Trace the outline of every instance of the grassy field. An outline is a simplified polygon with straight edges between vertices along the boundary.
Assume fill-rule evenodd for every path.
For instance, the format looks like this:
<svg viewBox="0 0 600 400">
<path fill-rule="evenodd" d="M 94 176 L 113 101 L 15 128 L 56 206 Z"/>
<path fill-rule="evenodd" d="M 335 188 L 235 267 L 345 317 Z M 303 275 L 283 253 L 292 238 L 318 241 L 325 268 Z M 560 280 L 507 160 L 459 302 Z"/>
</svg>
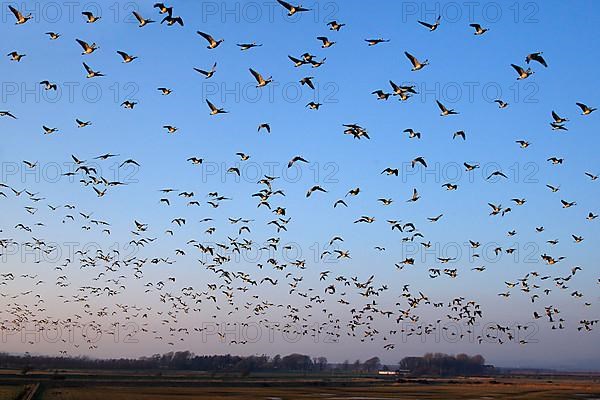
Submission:
<svg viewBox="0 0 600 400">
<path fill-rule="evenodd" d="M 313 399 L 336 400 L 426 399 L 529 399 L 533 400 L 578 399 L 586 400 L 600 399 L 600 382 L 591 380 L 576 380 L 564 379 L 551 381 L 535 379 L 500 379 L 496 382 L 488 380 L 465 380 L 452 383 L 445 382 L 386 384 L 361 387 L 238 387 L 233 388 L 219 387 L 191 387 L 187 388 L 162 386 L 152 387 L 124 387 L 102 386 L 67 388 L 49 388 L 43 393 L 42 400 L 140 400 L 164 400 L 168 399 L 189 400 L 225 400 L 260 399 L 267 400 L 304 400 Z"/>
</svg>

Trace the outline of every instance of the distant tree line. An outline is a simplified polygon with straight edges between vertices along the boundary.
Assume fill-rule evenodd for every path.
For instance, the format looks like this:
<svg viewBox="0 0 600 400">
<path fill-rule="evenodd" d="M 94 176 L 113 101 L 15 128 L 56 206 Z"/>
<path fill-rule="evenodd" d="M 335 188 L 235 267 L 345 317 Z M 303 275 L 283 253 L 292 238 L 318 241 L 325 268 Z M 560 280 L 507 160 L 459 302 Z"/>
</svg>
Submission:
<svg viewBox="0 0 600 400">
<path fill-rule="evenodd" d="M 326 357 L 319 357 L 311 358 L 310 356 L 296 353 L 284 356 L 278 355 L 271 357 L 265 355 L 257 356 L 211 355 L 196 355 L 188 351 L 179 351 L 138 358 L 98 359 L 83 357 L 62 357 L 31 355 L 13 355 L 6 353 L 0 353 L 0 368 L 7 369 L 19 369 L 25 372 L 32 370 L 69 369 L 124 370 L 182 370 L 216 372 L 238 372 L 242 373 L 261 372 L 319 372 L 337 370 L 347 372 L 375 372 L 380 366 L 379 358 L 374 357 L 362 363 L 358 360 L 351 365 L 347 360 L 344 364 L 330 365 Z"/>
<path fill-rule="evenodd" d="M 130 358 L 97 359 L 85 357 L 79 357 L 28 355 L 14 355 L 0 352 L 0 369 L 18 369 L 26 373 L 32 370 L 86 369 L 105 370 L 159 370 L 202 371 L 214 373 L 229 372 L 248 374 L 255 372 L 323 372 L 327 371 L 335 373 L 374 373 L 381 370 L 394 370 L 394 367 L 383 365 L 378 357 L 373 357 L 362 362 L 358 360 L 351 362 L 347 360 L 339 364 L 329 364 L 326 357 L 316 357 L 295 353 L 284 356 L 278 355 L 271 357 L 265 355 L 255 356 L 213 355 L 197 355 L 187 350 L 154 355 L 149 357 Z M 479 375 L 492 372 L 489 366 L 485 366 L 485 360 L 481 355 L 469 356 L 465 354 L 451 355 L 439 353 L 428 353 L 421 357 L 405 357 L 399 364 L 399 369 L 414 375 L 445 376 L 462 375 Z"/>
<path fill-rule="evenodd" d="M 488 374 L 493 372 L 493 367 L 485 365 L 485 359 L 481 355 L 469 356 L 465 354 L 451 355 L 440 353 L 428 353 L 421 357 L 405 357 L 399 364 L 400 369 L 410 372 L 410 374 L 420 376 L 463 376 Z"/>
</svg>

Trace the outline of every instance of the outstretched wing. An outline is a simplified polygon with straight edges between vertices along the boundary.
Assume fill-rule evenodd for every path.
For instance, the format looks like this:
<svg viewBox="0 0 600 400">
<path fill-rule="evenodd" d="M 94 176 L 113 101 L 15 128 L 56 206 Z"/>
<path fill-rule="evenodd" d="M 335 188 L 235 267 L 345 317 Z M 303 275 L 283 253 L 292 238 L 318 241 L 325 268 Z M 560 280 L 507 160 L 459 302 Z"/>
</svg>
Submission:
<svg viewBox="0 0 600 400">
<path fill-rule="evenodd" d="M 281 0 L 277 0 L 277 2 L 289 11 L 291 11 L 293 7 L 292 5 L 286 2 Z"/>
<path fill-rule="evenodd" d="M 214 38 L 210 35 L 206 33 L 199 31 L 197 31 L 197 35 L 198 34 L 204 38 L 210 43 L 213 44 L 211 43 L 215 42 Z"/>
</svg>

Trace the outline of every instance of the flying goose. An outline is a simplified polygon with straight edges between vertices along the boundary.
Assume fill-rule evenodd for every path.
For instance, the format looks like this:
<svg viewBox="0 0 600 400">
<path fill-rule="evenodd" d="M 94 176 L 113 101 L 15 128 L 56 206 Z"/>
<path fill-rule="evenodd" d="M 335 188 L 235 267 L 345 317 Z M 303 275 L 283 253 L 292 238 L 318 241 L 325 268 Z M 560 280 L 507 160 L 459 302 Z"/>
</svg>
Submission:
<svg viewBox="0 0 600 400">
<path fill-rule="evenodd" d="M 121 168 L 125 166 L 126 165 L 134 165 L 138 167 L 140 167 L 140 164 L 136 161 L 132 159 L 128 159 L 124 161 L 119 165 L 119 168 Z"/>
<path fill-rule="evenodd" d="M 412 128 L 408 128 L 403 131 L 404 133 L 408 133 L 410 139 L 415 138 L 420 139 L 421 137 L 421 133 L 419 132 L 414 131 Z"/>
<path fill-rule="evenodd" d="M 352 189 L 347 193 L 345 197 L 350 196 L 357 196 L 360 192 L 360 188 L 358 187 L 354 189 Z"/>
<path fill-rule="evenodd" d="M 330 40 L 326 37 L 324 36 L 320 36 L 316 38 L 321 41 L 322 41 L 322 48 L 328 48 L 334 45 L 337 42 L 328 41 Z"/>
<path fill-rule="evenodd" d="M 564 160 L 563 158 L 551 157 L 546 160 L 549 161 L 553 164 L 555 165 L 562 164 Z"/>
<path fill-rule="evenodd" d="M 78 126 L 78 128 L 83 128 L 92 125 L 92 122 L 90 121 L 83 121 L 79 119 L 76 119 L 76 122 Z"/>
<path fill-rule="evenodd" d="M 353 136 L 355 139 L 359 139 L 359 140 L 363 137 L 370 139 L 370 137 L 368 134 L 367 130 L 361 127 L 360 125 L 356 124 L 344 124 L 342 125 L 348 129 L 344 129 L 344 134 L 348 134 Z"/>
<path fill-rule="evenodd" d="M 201 36 L 206 40 L 207 40 L 209 44 L 207 47 L 209 49 L 214 49 L 219 46 L 223 41 L 224 43 L 224 39 L 221 39 L 217 41 L 210 35 L 206 33 L 199 31 L 195 32 Z"/>
<path fill-rule="evenodd" d="M 10 111 L 0 111 L 0 117 L 9 117 L 15 119 L 17 119 L 17 117 L 13 115 Z"/>
<path fill-rule="evenodd" d="M 449 191 L 454 191 L 458 189 L 458 185 L 449 183 L 445 183 L 442 187 Z"/>
<path fill-rule="evenodd" d="M 390 42 L 390 40 L 388 39 L 379 38 L 375 39 L 365 39 L 365 40 L 368 44 L 368 46 L 374 46 L 381 43 Z"/>
<path fill-rule="evenodd" d="M 480 24 L 474 23 L 473 23 L 469 25 L 469 26 L 474 28 L 475 30 L 474 35 L 482 35 L 490 29 L 486 28 L 482 28 Z"/>
<path fill-rule="evenodd" d="M 122 57 L 123 61 L 123 63 L 129 63 L 133 61 L 139 57 L 136 56 L 132 56 L 122 51 L 117 51 L 117 55 L 118 54 Z"/>
<path fill-rule="evenodd" d="M 551 114 L 553 119 L 556 124 L 562 124 L 569 121 L 568 119 L 560 117 L 555 111 L 552 111 Z"/>
<path fill-rule="evenodd" d="M 264 129 L 268 132 L 266 133 L 271 133 L 271 128 L 269 124 L 267 123 L 260 123 L 258 127 L 257 132 L 260 132 L 261 129 Z"/>
<path fill-rule="evenodd" d="M 57 33 L 53 32 L 47 32 L 44 34 L 49 35 L 51 41 L 52 40 L 57 40 L 61 35 Z"/>
<path fill-rule="evenodd" d="M 156 89 L 160 91 L 161 91 L 162 95 L 165 96 L 166 96 L 172 93 L 172 90 L 168 88 L 162 87 Z"/>
<path fill-rule="evenodd" d="M 306 85 L 312 89 L 315 90 L 315 87 L 312 81 L 313 78 L 314 80 L 314 77 L 308 76 L 310 77 L 305 77 L 300 80 L 299 83 L 302 85 Z"/>
<path fill-rule="evenodd" d="M 588 172 L 585 172 L 585 175 L 589 177 L 592 181 L 594 181 L 598 179 L 598 175 L 595 175 Z"/>
<path fill-rule="evenodd" d="M 399 174 L 399 169 L 395 169 L 388 167 L 381 172 L 381 174 L 392 175 L 398 176 Z"/>
<path fill-rule="evenodd" d="M 94 16 L 92 12 L 86 11 L 85 11 L 81 13 L 81 14 L 86 17 L 86 23 L 94 23 L 101 19 L 101 16 Z"/>
<path fill-rule="evenodd" d="M 493 177 L 497 177 L 495 176 L 506 178 L 504 179 L 508 179 L 508 178 L 502 171 L 496 170 L 489 174 L 486 180 L 490 180 Z"/>
<path fill-rule="evenodd" d="M 94 42 L 90 45 L 86 42 L 82 40 L 76 38 L 76 42 L 82 47 L 83 51 L 82 55 L 87 55 L 92 53 L 98 49 L 100 48 Z"/>
<path fill-rule="evenodd" d="M 168 7 L 163 3 L 155 3 L 153 6 L 153 8 L 158 8 L 160 14 L 167 14 L 172 15 L 173 9 L 173 7 Z"/>
<path fill-rule="evenodd" d="M 459 114 L 453 109 L 447 109 L 440 101 L 436 100 L 436 102 L 441 111 L 440 116 L 446 116 Z"/>
<path fill-rule="evenodd" d="M 182 18 L 180 16 L 174 17 L 171 15 L 166 15 L 161 22 L 161 24 L 165 22 L 167 23 L 167 26 L 172 26 L 177 23 L 181 26 L 184 26 L 184 22 Z"/>
<path fill-rule="evenodd" d="M 330 30 L 335 31 L 339 31 L 342 27 L 346 25 L 347 24 L 341 23 L 341 24 L 334 20 L 327 23 L 328 24 L 326 25 L 330 27 Z"/>
<path fill-rule="evenodd" d="M 561 199 L 561 202 L 563 206 L 563 208 L 569 208 L 576 205 L 578 204 L 575 202 L 569 202 Z"/>
<path fill-rule="evenodd" d="M 298 59 L 292 56 L 288 55 L 288 58 L 293 62 L 295 67 L 299 67 L 303 65 L 308 64 L 308 62 Z"/>
<path fill-rule="evenodd" d="M 134 109 L 135 105 L 136 105 L 139 103 L 127 100 L 123 102 L 120 105 L 126 109 Z"/>
<path fill-rule="evenodd" d="M 178 130 L 178 128 L 174 126 L 170 125 L 165 125 L 162 127 L 168 131 L 168 133 L 173 134 L 177 132 Z"/>
<path fill-rule="evenodd" d="M 187 161 L 188 161 L 195 165 L 199 165 L 203 163 L 203 158 L 191 157 L 186 160 Z"/>
<path fill-rule="evenodd" d="M 420 157 L 417 157 L 411 161 L 411 167 L 414 168 L 416 164 L 422 164 L 426 169 L 428 165 L 423 157 L 419 156 Z"/>
<path fill-rule="evenodd" d="M 296 6 L 294 6 L 282 0 L 277 0 L 278 3 L 286 9 L 288 10 L 288 16 L 292 16 L 297 13 L 310 11 L 310 9 L 304 8 L 300 5 Z"/>
<path fill-rule="evenodd" d="M 57 90 L 57 85 L 48 81 L 49 80 L 45 80 L 40 82 L 41 85 L 44 85 L 44 90 L 48 91 L 49 90 Z"/>
<path fill-rule="evenodd" d="M 501 109 L 505 109 L 504 108 L 508 107 L 509 103 L 507 103 L 500 99 L 497 99 L 493 101 L 499 105 L 497 106 Z"/>
<path fill-rule="evenodd" d="M 222 108 L 218 108 L 212 103 L 207 99 L 206 102 L 208 105 L 211 111 L 210 110 L 210 115 L 216 115 L 222 113 L 226 113 L 229 111 L 226 111 Z"/>
<path fill-rule="evenodd" d="M 25 54 L 20 54 L 16 51 L 11 52 L 6 55 L 10 57 L 12 61 L 20 62 L 23 57 L 27 55 Z"/>
<path fill-rule="evenodd" d="M 296 162 L 301 162 L 308 163 L 308 161 L 302 157 L 300 156 L 295 156 L 288 162 L 287 167 L 287 168 L 291 168 Z"/>
<path fill-rule="evenodd" d="M 535 61 L 539 63 L 545 67 L 548 67 L 547 63 L 541 55 L 544 54 L 541 52 L 537 52 L 529 54 L 528 54 L 525 59 L 525 60 L 528 65 L 531 61 Z"/>
<path fill-rule="evenodd" d="M 520 147 L 524 149 L 530 146 L 530 142 L 522 140 L 517 140 L 516 143 L 520 145 Z"/>
<path fill-rule="evenodd" d="M 317 68 L 321 66 L 325 63 L 326 59 L 327 58 L 324 58 L 320 61 L 312 60 L 308 61 L 312 66 L 312 68 Z"/>
<path fill-rule="evenodd" d="M 265 80 L 260 73 L 259 73 L 251 68 L 249 68 L 250 73 L 251 73 L 257 82 L 258 84 L 255 86 L 258 88 L 263 87 L 267 85 L 272 82 L 272 77 L 270 77 Z"/>
<path fill-rule="evenodd" d="M 456 132 L 453 135 L 453 139 L 456 139 L 454 138 L 459 137 L 463 139 L 464 140 L 466 140 L 466 135 L 464 131 L 461 130 Z"/>
<path fill-rule="evenodd" d="M 251 42 L 253 43 L 247 43 L 237 44 L 241 51 L 245 51 L 256 47 L 260 47 L 263 45 L 261 44 L 256 44 L 256 42 Z"/>
<path fill-rule="evenodd" d="M 551 122 L 550 125 L 553 131 L 554 130 L 561 130 L 568 131 L 568 127 L 567 129 L 564 125 L 554 122 Z"/>
<path fill-rule="evenodd" d="M 376 95 L 377 99 L 380 100 L 388 100 L 389 96 L 391 95 L 390 93 L 386 93 L 382 90 L 376 90 L 371 93 L 372 94 Z"/>
<path fill-rule="evenodd" d="M 322 104 L 320 103 L 316 103 L 313 101 L 311 101 L 305 106 L 313 110 L 318 110 L 319 108 Z"/>
<path fill-rule="evenodd" d="M 426 22 L 422 21 L 416 21 L 420 24 L 425 27 L 429 29 L 430 32 L 432 32 L 436 30 L 440 24 L 441 16 L 438 16 L 434 24 L 430 24 Z"/>
<path fill-rule="evenodd" d="M 45 135 L 48 135 L 59 131 L 58 130 L 57 128 L 50 128 L 46 126 L 42 126 Z"/>
<path fill-rule="evenodd" d="M 534 73 L 531 69 L 532 68 L 529 68 L 526 70 L 519 66 L 514 64 L 511 64 L 511 65 L 519 75 L 520 76 L 516 79 L 518 80 L 522 80 L 527 78 Z"/>
<path fill-rule="evenodd" d="M 327 193 L 327 190 L 323 189 L 320 185 L 315 185 L 309 189 L 306 194 L 306 196 L 307 198 L 311 196 L 314 192 L 319 191 L 325 193 Z"/>
<path fill-rule="evenodd" d="M 105 189 L 102 191 L 101 191 L 95 187 L 93 187 L 94 190 L 99 198 L 104 196 L 106 193 L 107 189 Z"/>
<path fill-rule="evenodd" d="M 592 108 L 587 106 L 587 105 L 578 102 L 578 103 L 575 104 L 582 110 L 582 115 L 588 115 L 597 110 L 596 108 Z"/>
<path fill-rule="evenodd" d="M 212 77 L 216 71 L 216 69 L 217 63 L 215 62 L 212 67 L 209 71 L 201 70 L 203 69 L 193 68 L 193 69 L 197 72 L 205 76 L 205 79 L 208 79 Z"/>
<path fill-rule="evenodd" d="M 404 53 L 405 55 L 410 61 L 413 66 L 414 67 L 410 70 L 412 71 L 416 71 L 421 69 L 428 65 L 429 65 L 429 61 L 426 59 L 425 61 L 421 62 L 414 56 L 411 54 L 405 51 Z"/>
<path fill-rule="evenodd" d="M 490 215 L 495 215 L 499 214 L 502 210 L 502 206 L 500 205 L 497 206 L 491 203 L 488 203 L 488 204 L 492 209 Z"/>
<path fill-rule="evenodd" d="M 420 195 L 418 193 L 417 189 L 415 188 L 414 187 L 412 197 L 406 202 L 415 202 L 419 200 L 420 199 Z"/>
<path fill-rule="evenodd" d="M 399 96 L 401 101 L 405 101 L 412 96 L 408 93 L 416 94 L 418 93 L 414 90 L 414 86 L 400 86 L 394 83 L 393 81 L 389 80 L 389 83 L 392 88 L 394 93 L 392 94 L 395 96 Z"/>
<path fill-rule="evenodd" d="M 26 16 L 25 16 L 17 9 L 10 5 L 8 7 L 11 12 L 12 12 L 16 19 L 16 23 L 14 24 L 19 25 L 24 24 L 29 20 L 33 18 L 31 14 L 31 13 Z"/>
<path fill-rule="evenodd" d="M 132 13 L 138 21 L 139 23 L 138 27 L 142 28 L 148 24 L 157 22 L 151 19 L 144 19 L 138 12 L 134 11 Z"/>
</svg>

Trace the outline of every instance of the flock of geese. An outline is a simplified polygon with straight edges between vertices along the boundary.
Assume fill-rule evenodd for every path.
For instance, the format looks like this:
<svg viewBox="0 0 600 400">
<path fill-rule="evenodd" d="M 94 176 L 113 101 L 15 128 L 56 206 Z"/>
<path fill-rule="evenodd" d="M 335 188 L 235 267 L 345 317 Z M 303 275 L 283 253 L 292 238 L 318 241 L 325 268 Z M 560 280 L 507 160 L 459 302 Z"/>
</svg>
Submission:
<svg viewBox="0 0 600 400">
<path fill-rule="evenodd" d="M 75 204 L 57 204 L 32 187 L 20 188 L 19 183 L 0 182 L 0 202 L 15 202 L 23 209 L 17 224 L 8 226 L 4 217 L 0 229 L 0 293 L 2 330 L 15 333 L 33 324 L 41 329 L 87 327 L 80 342 L 58 341 L 56 350 L 65 355 L 99 348 L 96 335 L 116 335 L 136 323 L 125 336 L 179 347 L 192 346 L 193 337 L 209 329 L 197 321 L 216 321 L 219 342 L 243 346 L 249 339 L 226 334 L 231 325 L 257 323 L 285 334 L 339 341 L 346 337 L 379 344 L 383 349 L 392 351 L 404 336 L 429 336 L 441 330 L 460 339 L 474 335 L 478 343 L 527 343 L 528 322 L 540 320 L 541 326 L 558 331 L 571 326 L 583 333 L 591 331 L 598 322 L 596 295 L 578 290 L 576 274 L 585 267 L 573 265 L 559 252 L 559 243 L 577 247 L 596 240 L 571 231 L 564 238 L 544 237 L 545 227 L 520 227 L 537 231 L 542 248 L 537 269 L 505 281 L 497 299 L 526 298 L 531 304 L 531 321 L 493 325 L 483 332 L 474 328 L 486 318 L 476 290 L 468 290 L 465 295 L 448 298 L 404 282 L 403 273 L 421 268 L 430 279 L 454 279 L 479 273 L 483 281 L 490 265 L 464 265 L 466 261 L 438 255 L 435 265 L 420 266 L 415 257 L 405 257 L 389 267 L 401 283 L 379 280 L 371 266 L 364 266 L 362 273 L 354 277 L 345 271 L 352 262 L 353 250 L 346 247 L 344 237 L 336 232 L 320 251 L 319 260 L 298 259 L 290 260 L 283 257 L 295 225 L 302 225 L 287 202 L 285 182 L 277 176 L 266 175 L 257 181 L 255 191 L 242 199 L 218 192 L 196 193 L 191 189 L 157 188 L 157 206 L 173 209 L 173 218 L 162 223 L 150 223 L 134 217 L 129 221 L 129 246 L 136 251 L 132 254 L 109 248 L 80 249 L 71 256 L 49 261 L 60 249 L 44 231 L 52 224 L 80 226 L 82 235 L 114 236 L 113 222 Z M 74 169 L 63 176 L 76 179 L 77 187 L 110 203 L 113 190 L 126 190 L 127 182 L 108 180 L 93 165 L 117 161 L 120 169 L 144 164 L 115 153 L 93 154 L 86 160 L 74 154 L 69 161 Z M 364 224 L 382 225 L 397 238 L 398 246 L 414 242 L 425 251 L 433 246 L 426 233 L 430 224 L 443 224 L 444 213 L 437 213 L 423 221 L 411 220 L 409 207 L 402 217 L 381 222 L 376 211 L 356 210 L 357 217 L 349 221 L 349 230 Z M 160 3 L 132 12 L 141 30 L 153 25 L 184 27 L 184 19 L 173 7 Z M 329 189 L 317 183 L 306 189 L 304 202 L 331 201 L 331 214 L 353 206 L 351 199 L 365 194 L 361 187 L 352 187 L 340 199 Z M 50 41 L 65 41 L 64 46 L 79 46 L 87 80 L 105 77 L 89 56 L 101 49 L 96 43 L 63 36 L 60 32 L 46 32 Z M 557 212 L 568 212 L 588 224 L 597 224 L 598 210 L 580 210 L 576 201 L 560 190 L 560 186 L 548 184 L 547 188 L 556 199 Z M 524 197 L 514 196 L 501 203 L 482 199 L 489 207 L 489 215 L 481 215 L 483 225 L 507 217 L 518 207 L 536 207 Z M 551 68 L 541 52 L 534 52 L 524 57 L 525 66 L 511 63 L 518 80 L 530 79 L 536 68 Z M 418 94 L 416 87 L 399 85 L 390 80 L 391 92 L 379 89 L 370 93 L 383 102 L 396 98 L 403 102 Z M 288 55 L 292 67 L 326 68 L 326 60 L 306 52 L 299 57 Z M 208 279 L 196 281 L 178 277 L 177 265 L 191 265 L 206 271 Z M 37 272 L 23 272 L 24 267 L 11 249 L 35 251 Z M 368 129 L 353 122 L 342 125 L 343 134 L 359 140 L 371 138 Z M 4 132 L 17 127 L 21 117 L 8 109 L 0 111 L 0 124 Z M 27 29 L 33 16 L 8 5 L 18 29 Z M 548 109 L 552 131 L 567 131 L 568 118 Z M 224 45 L 225 39 L 200 31 L 195 32 L 211 51 Z M 256 215 L 235 216 L 235 202 L 250 201 L 256 203 Z M 428 60 L 404 51 L 413 72 L 432 67 Z M 259 89 L 271 84 L 274 78 L 249 67 L 249 73 Z M 217 118 L 227 118 L 228 110 L 206 97 L 207 113 Z M 324 25 L 338 41 L 343 41 L 342 31 L 353 28 L 335 20 Z M 415 28 L 435 32 L 444 24 L 440 16 L 434 22 L 414 21 Z M 371 173 L 392 181 L 399 176 L 399 167 L 391 166 Z M 287 168 L 307 166 L 311 157 L 298 154 L 286 161 Z M 313 10 L 277 0 L 288 16 Z M 474 260 L 479 260 L 484 245 L 474 237 L 467 238 Z M 175 238 L 181 243 L 170 252 L 156 254 L 160 243 Z M 580 114 L 571 118 L 591 118 L 596 108 L 577 101 Z M 411 188 L 411 193 L 400 202 L 408 207 L 422 198 L 419 188 Z M 561 312 L 561 304 L 572 300 L 582 307 L 573 316 Z M 427 169 L 431 161 L 420 155 L 409 161 L 412 169 Z M 215 62 L 209 70 L 194 68 L 199 77 L 214 78 L 219 64 Z M 233 214 L 223 221 L 211 215 L 212 209 L 227 207 Z M 268 239 L 251 235 L 259 222 L 273 233 Z M 102 18 L 84 10 L 81 23 L 103 24 Z M 256 253 L 262 255 L 252 266 L 239 262 L 241 254 Z M 582 184 L 597 184 L 598 174 L 581 170 Z M 393 207 L 399 202 L 385 195 L 376 199 L 377 207 Z M 460 113 L 435 100 L 441 116 L 447 118 Z M 361 46 L 383 46 L 391 40 L 371 36 Z M 16 50 L 7 54 L 14 63 L 27 63 L 26 55 Z M 206 159 L 197 155 L 186 160 L 190 168 L 201 167 Z M 496 255 L 511 254 L 517 250 L 500 244 L 492 250 Z M 508 180 L 508 172 L 496 169 L 486 179 Z M 135 63 L 138 57 L 116 49 L 123 63 Z M 563 168 L 563 157 L 548 157 L 549 168 Z M 308 75 L 299 81 L 303 88 L 314 90 L 314 77 Z M 377 253 L 394 251 L 364 239 L 364 243 Z M 462 323 L 467 329 L 459 333 L 449 331 L 445 323 Z M 474 36 L 486 36 L 489 29 L 473 22 Z M 60 128 L 42 125 L 43 135 L 60 135 Z M 403 131 L 412 140 L 421 140 L 421 133 L 409 127 Z M 236 43 L 240 51 L 250 51 L 264 44 Z M 39 168 L 37 160 L 20 160 L 27 171 Z M 325 36 L 317 36 L 324 50 L 337 44 Z M 156 89 L 163 97 L 172 94 L 167 81 Z M 323 104 L 315 101 L 306 104 L 307 112 L 318 112 Z M 452 139 L 468 143 L 466 132 L 457 130 Z M 56 82 L 40 80 L 44 90 L 57 90 Z M 447 191 L 459 191 L 459 183 L 446 183 L 441 187 Z M 243 164 L 252 155 L 239 151 L 234 157 Z M 76 119 L 77 128 L 89 128 L 94 122 Z M 463 162 L 467 173 L 479 168 L 480 164 Z M 185 236 L 184 227 L 193 225 L 196 237 Z M 137 103 L 126 99 L 120 106 L 132 110 Z M 259 124 L 258 132 L 271 133 L 270 124 Z M 226 173 L 240 176 L 240 167 L 230 166 Z M 176 135 L 178 127 L 164 124 L 166 132 Z M 189 213 L 190 207 L 199 207 L 202 218 Z M 497 98 L 498 109 L 508 109 L 508 103 Z M 524 150 L 532 144 L 522 139 L 516 143 Z M 425 313 L 436 313 L 440 318 L 426 320 Z M 517 228 L 511 228 L 506 237 L 518 236 Z M 81 283 L 81 270 L 92 278 Z M 8 35 L 4 42 L 17 46 Z M 129 186 L 132 196 L 142 196 Z M 162 279 L 149 279 L 162 272 Z M 51 285 L 53 290 L 40 290 Z"/>
</svg>

